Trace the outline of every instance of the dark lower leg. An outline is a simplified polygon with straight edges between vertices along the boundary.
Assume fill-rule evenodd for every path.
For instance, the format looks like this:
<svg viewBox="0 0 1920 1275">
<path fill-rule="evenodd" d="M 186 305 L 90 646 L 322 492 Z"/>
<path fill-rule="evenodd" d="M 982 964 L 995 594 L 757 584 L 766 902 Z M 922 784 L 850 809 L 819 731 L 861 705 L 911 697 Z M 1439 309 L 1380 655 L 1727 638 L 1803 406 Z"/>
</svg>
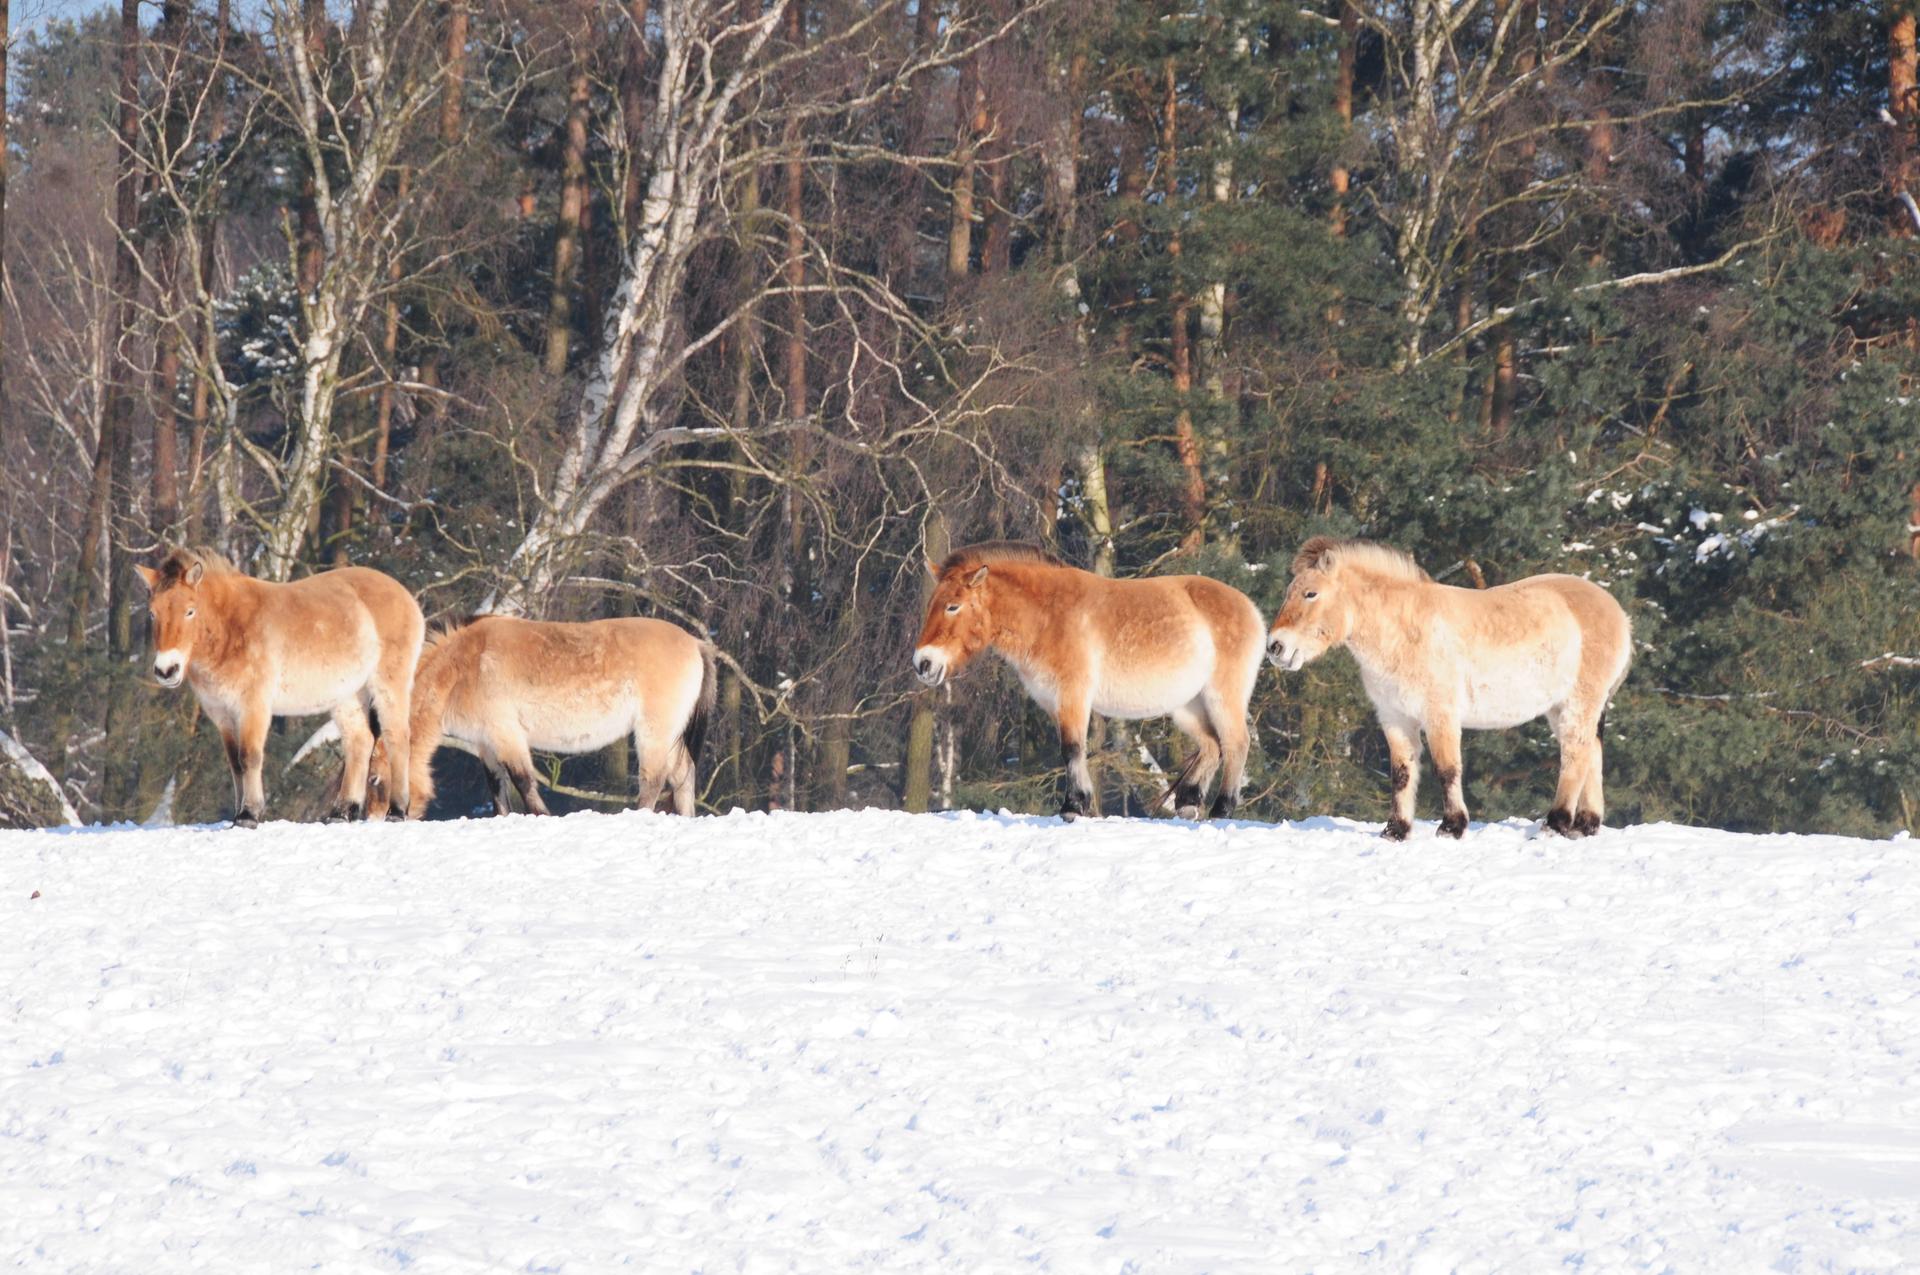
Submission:
<svg viewBox="0 0 1920 1275">
<path fill-rule="evenodd" d="M 550 813 L 539 794 L 535 780 L 530 767 L 524 765 L 508 764 L 508 772 L 517 790 L 528 813 L 536 815 L 546 815 Z"/>
</svg>

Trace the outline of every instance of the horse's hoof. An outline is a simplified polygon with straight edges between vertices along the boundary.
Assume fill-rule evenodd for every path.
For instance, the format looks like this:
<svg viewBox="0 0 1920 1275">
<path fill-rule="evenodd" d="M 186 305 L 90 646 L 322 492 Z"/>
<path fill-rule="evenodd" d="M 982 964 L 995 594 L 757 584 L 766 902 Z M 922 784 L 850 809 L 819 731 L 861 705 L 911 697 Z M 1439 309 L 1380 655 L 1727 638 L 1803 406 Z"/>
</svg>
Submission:
<svg viewBox="0 0 1920 1275">
<path fill-rule="evenodd" d="M 1601 816 L 1591 811 L 1582 811 L 1574 818 L 1574 827 L 1581 836 L 1589 836 L 1597 834 L 1602 826 Z"/>
<path fill-rule="evenodd" d="M 1174 812 L 1177 819 L 1193 822 L 1199 821 L 1202 813 L 1198 803 L 1178 806 Z"/>
<path fill-rule="evenodd" d="M 1063 807 L 1059 813 L 1059 818 L 1065 823 L 1072 823 L 1078 818 L 1080 812 L 1070 807 Z"/>
<path fill-rule="evenodd" d="M 1231 816 L 1237 807 L 1237 801 L 1230 798 L 1225 794 L 1220 794 L 1215 800 L 1208 814 L 1208 819 L 1223 819 Z"/>
<path fill-rule="evenodd" d="M 1447 813 L 1440 822 L 1438 828 L 1438 833 L 1458 839 L 1462 838 L 1467 827 L 1468 817 L 1464 811 Z"/>
<path fill-rule="evenodd" d="M 1546 827 L 1557 834 L 1571 839 L 1584 835 L 1583 831 L 1576 829 L 1572 813 L 1566 809 L 1557 808 L 1550 810 L 1545 820 Z"/>
<path fill-rule="evenodd" d="M 1412 830 L 1410 821 L 1396 817 L 1389 820 L 1384 827 L 1382 835 L 1387 839 L 1393 841 L 1404 841 Z"/>
<path fill-rule="evenodd" d="M 407 817 L 405 813 L 398 810 L 390 808 L 384 816 L 384 822 L 398 823 L 405 822 Z"/>
<path fill-rule="evenodd" d="M 333 808 L 322 822 L 333 824 L 360 821 L 364 816 L 364 812 L 359 805 L 351 803 Z"/>
<path fill-rule="evenodd" d="M 258 818 L 251 813 L 243 811 L 235 816 L 232 821 L 232 827 L 247 829 L 257 829 L 259 822 Z"/>
</svg>

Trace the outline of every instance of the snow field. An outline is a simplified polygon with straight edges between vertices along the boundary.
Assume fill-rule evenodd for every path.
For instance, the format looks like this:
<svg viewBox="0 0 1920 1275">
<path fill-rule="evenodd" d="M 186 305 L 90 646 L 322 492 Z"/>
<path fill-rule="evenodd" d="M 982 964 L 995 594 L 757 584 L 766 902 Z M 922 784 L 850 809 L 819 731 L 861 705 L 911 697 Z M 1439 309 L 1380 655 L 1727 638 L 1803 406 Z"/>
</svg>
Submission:
<svg viewBox="0 0 1920 1275">
<path fill-rule="evenodd" d="M 670 1271 L 1890 1270 L 1920 1265 L 1920 878 L 1914 844 L 1638 827 L 1571 844 L 1511 823 L 1397 845 L 1330 818 L 1280 826 L 856 812 L 770 815 L 686 820 L 638 813 L 432 824 L 0 833 L 0 1261 L 71 1270 Z"/>
</svg>

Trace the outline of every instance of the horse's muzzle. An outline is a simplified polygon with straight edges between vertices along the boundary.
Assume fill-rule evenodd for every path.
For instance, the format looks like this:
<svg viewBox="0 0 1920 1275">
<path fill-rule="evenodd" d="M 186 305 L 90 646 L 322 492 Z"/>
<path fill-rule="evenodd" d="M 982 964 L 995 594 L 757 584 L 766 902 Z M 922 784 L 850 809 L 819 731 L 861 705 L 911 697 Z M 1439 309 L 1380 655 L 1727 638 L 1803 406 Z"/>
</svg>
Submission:
<svg viewBox="0 0 1920 1275">
<path fill-rule="evenodd" d="M 156 681 L 164 688 L 173 689 L 180 685 L 184 677 L 185 661 L 175 656 L 164 654 L 156 659 L 152 670 Z"/>
<path fill-rule="evenodd" d="M 922 683 L 930 687 L 938 686 L 945 680 L 947 672 L 947 661 L 944 653 L 932 648 L 921 648 L 914 653 L 913 664 L 915 674 Z"/>
<path fill-rule="evenodd" d="M 1298 644 L 1278 635 L 1271 635 L 1267 644 L 1267 659 L 1276 667 L 1287 672 L 1297 672 L 1306 663 L 1304 649 Z"/>
</svg>

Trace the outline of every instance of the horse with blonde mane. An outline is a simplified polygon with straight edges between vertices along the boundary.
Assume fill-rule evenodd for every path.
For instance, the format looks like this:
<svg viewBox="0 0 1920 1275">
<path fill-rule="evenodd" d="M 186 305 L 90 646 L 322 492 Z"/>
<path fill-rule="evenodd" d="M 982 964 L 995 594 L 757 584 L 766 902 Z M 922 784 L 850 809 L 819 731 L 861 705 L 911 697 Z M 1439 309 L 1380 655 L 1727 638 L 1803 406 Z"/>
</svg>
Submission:
<svg viewBox="0 0 1920 1275">
<path fill-rule="evenodd" d="M 1268 658 L 1284 671 L 1296 671 L 1336 646 L 1351 651 L 1386 738 L 1392 767 L 1393 810 L 1384 835 L 1399 841 L 1411 831 L 1423 731 L 1446 796 L 1439 832 L 1459 838 L 1468 826 L 1461 774 L 1461 729 L 1507 729 L 1545 715 L 1559 742 L 1561 763 L 1556 794 L 1545 823 L 1570 838 L 1598 832 L 1604 818 L 1601 729 L 1605 710 L 1627 673 L 1632 653 L 1628 615 L 1607 591 L 1585 579 L 1563 574 L 1537 575 L 1490 589 L 1476 590 L 1436 584 L 1407 554 L 1386 545 L 1316 536 L 1305 543 L 1295 559 L 1289 591 L 1269 634 Z"/>
<path fill-rule="evenodd" d="M 427 641 L 416 676 L 408 772 L 415 819 L 422 815 L 435 790 L 430 761 L 445 736 L 472 745 L 488 772 L 495 814 L 509 813 L 508 785 L 517 790 L 529 814 L 549 814 L 535 782 L 532 749 L 570 754 L 594 751 L 630 734 L 640 763 L 639 807 L 650 810 L 670 785 L 675 812 L 688 817 L 695 811 L 695 767 L 716 695 L 715 647 L 670 623 L 652 618 L 622 618 L 580 623 L 542 622 L 504 616 L 480 616 L 436 632 Z"/>
<path fill-rule="evenodd" d="M 992 649 L 1011 666 L 1029 696 L 1054 716 L 1067 771 L 1061 813 L 1067 820 L 1093 810 L 1094 793 L 1085 751 L 1090 713 L 1123 719 L 1169 716 L 1195 747 L 1161 803 L 1183 818 L 1199 818 L 1206 789 L 1219 770 L 1222 782 L 1209 816 L 1228 816 L 1240 799 L 1250 741 L 1247 711 L 1262 652 L 1262 619 L 1251 599 L 1226 584 L 1199 575 L 1116 580 L 1071 567 L 1036 545 L 991 541 L 956 550 L 938 567 L 927 564 L 935 585 L 912 662 L 920 681 L 932 687 L 960 674 L 982 650 Z"/>
<path fill-rule="evenodd" d="M 272 718 L 330 712 L 341 734 L 346 764 L 330 820 L 360 818 L 365 808 L 366 784 L 376 731 L 384 735 L 391 756 L 405 757 L 414 671 L 425 632 L 424 617 L 410 592 L 386 574 L 362 567 L 342 567 L 286 584 L 246 577 L 212 549 L 174 549 L 157 568 L 136 567 L 149 592 L 155 649 L 153 677 L 169 690 L 186 682 L 221 733 L 233 782 L 236 826 L 255 827 L 266 809 L 261 774 L 266 737 Z M 404 773 L 391 778 L 391 806 L 404 814 L 411 796 Z"/>
</svg>

